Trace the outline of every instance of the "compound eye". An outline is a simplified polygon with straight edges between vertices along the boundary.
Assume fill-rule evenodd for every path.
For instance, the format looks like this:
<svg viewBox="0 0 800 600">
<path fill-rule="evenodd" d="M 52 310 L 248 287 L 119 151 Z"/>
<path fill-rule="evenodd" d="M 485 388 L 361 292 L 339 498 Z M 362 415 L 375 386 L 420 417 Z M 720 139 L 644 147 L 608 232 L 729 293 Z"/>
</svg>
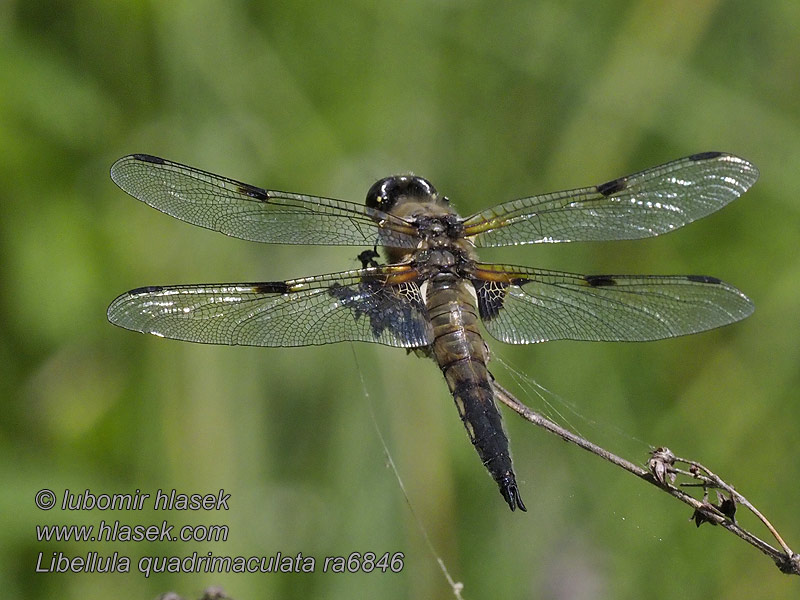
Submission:
<svg viewBox="0 0 800 600">
<path fill-rule="evenodd" d="M 391 208 L 390 203 L 389 188 L 393 178 L 384 178 L 372 185 L 367 194 L 365 203 L 367 207 L 379 210 L 386 211 Z"/>
<path fill-rule="evenodd" d="M 431 182 L 421 177 L 409 177 L 407 184 L 408 195 L 420 198 L 434 200 L 437 196 L 437 191 Z"/>
<path fill-rule="evenodd" d="M 391 210 L 401 198 L 429 201 L 435 201 L 437 194 L 436 190 L 432 184 L 424 178 L 408 175 L 401 175 L 384 178 L 376 182 L 367 193 L 366 206 L 374 209 L 378 209 L 387 212 Z"/>
</svg>

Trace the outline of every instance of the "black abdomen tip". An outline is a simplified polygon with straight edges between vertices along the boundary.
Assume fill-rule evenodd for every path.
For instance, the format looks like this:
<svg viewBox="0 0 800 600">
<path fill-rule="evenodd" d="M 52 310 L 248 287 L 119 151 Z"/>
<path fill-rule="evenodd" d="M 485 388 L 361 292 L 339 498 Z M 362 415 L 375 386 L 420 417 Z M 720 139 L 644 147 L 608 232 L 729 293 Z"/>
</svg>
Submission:
<svg viewBox="0 0 800 600">
<path fill-rule="evenodd" d="M 513 474 L 509 474 L 500 481 L 498 483 L 501 494 L 513 512 L 517 507 L 524 512 L 528 512 L 523 502 L 516 482 Z"/>
</svg>

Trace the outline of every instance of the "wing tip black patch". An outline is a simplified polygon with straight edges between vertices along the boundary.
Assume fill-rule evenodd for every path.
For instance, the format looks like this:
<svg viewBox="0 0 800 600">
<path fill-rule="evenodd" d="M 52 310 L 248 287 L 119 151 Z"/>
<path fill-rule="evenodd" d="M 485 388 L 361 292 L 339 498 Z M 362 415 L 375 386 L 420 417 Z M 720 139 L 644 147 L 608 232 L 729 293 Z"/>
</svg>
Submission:
<svg viewBox="0 0 800 600">
<path fill-rule="evenodd" d="M 239 183 L 237 187 L 238 191 L 245 194 L 250 197 L 260 200 L 267 200 L 269 196 L 267 191 L 261 188 L 247 184 Z"/>
<path fill-rule="evenodd" d="M 126 293 L 131 296 L 136 296 L 148 294 L 161 292 L 164 288 L 163 286 L 144 286 L 137 288 L 133 289 Z"/>
<path fill-rule="evenodd" d="M 137 154 L 139 153 L 131 155 L 134 159 L 139 161 L 162 165 L 167 162 L 162 158 L 147 154 Z"/>
<path fill-rule="evenodd" d="M 723 152 L 714 151 L 703 152 L 694 154 L 689 156 L 688 159 L 694 161 L 707 160 L 717 158 L 723 155 Z"/>
<path fill-rule="evenodd" d="M 686 275 L 687 279 L 693 282 L 703 283 L 710 284 L 722 284 L 722 281 L 716 277 L 700 275 Z"/>
<path fill-rule="evenodd" d="M 594 287 L 605 287 L 612 286 L 616 285 L 616 281 L 613 277 L 605 275 L 587 275 L 583 278 L 589 286 Z"/>
<path fill-rule="evenodd" d="M 626 177 L 621 177 L 616 179 L 608 181 L 600 185 L 596 186 L 597 192 L 606 197 L 623 190 L 627 187 L 627 181 Z"/>
</svg>

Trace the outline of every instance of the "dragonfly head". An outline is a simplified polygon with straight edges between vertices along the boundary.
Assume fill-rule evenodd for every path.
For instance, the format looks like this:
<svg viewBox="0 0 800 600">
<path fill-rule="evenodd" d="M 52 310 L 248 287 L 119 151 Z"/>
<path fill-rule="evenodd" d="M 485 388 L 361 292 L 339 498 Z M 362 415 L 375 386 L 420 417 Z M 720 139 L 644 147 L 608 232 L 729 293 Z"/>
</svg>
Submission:
<svg viewBox="0 0 800 600">
<path fill-rule="evenodd" d="M 440 197 L 433 184 L 424 178 L 412 175 L 397 175 L 378 180 L 368 191 L 366 199 L 366 206 L 375 209 L 388 213 L 392 212 L 396 214 L 398 209 L 403 212 L 402 204 L 425 205 L 448 205 L 447 197 Z"/>
</svg>

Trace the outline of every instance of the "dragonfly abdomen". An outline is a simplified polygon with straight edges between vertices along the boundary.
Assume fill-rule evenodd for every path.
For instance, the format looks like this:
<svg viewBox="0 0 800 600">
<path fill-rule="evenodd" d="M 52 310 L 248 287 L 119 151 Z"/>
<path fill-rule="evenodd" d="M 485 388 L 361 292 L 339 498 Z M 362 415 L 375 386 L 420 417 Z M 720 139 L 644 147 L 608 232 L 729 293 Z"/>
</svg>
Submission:
<svg viewBox="0 0 800 600">
<path fill-rule="evenodd" d="M 486 366 L 489 358 L 487 348 L 477 328 L 478 320 L 474 297 L 466 281 L 443 274 L 434 278 L 429 285 L 426 302 L 434 333 L 433 355 L 443 372 L 468 435 L 484 465 L 497 483 L 504 498 L 513 511 L 517 506 L 522 510 L 526 510 L 519 493 L 513 470 L 508 439 L 503 429 L 501 417 L 494 400 L 493 379 Z"/>
</svg>

